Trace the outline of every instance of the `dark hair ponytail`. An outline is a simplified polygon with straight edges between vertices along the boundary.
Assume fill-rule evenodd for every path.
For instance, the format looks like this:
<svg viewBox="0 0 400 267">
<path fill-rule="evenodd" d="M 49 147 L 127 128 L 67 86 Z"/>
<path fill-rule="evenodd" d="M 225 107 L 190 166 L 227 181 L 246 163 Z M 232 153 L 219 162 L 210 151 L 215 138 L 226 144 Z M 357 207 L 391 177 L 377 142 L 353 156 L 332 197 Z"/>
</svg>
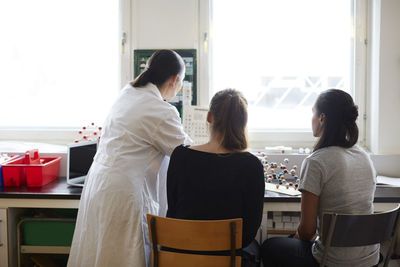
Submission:
<svg viewBox="0 0 400 267">
<path fill-rule="evenodd" d="M 247 101 L 239 91 L 232 89 L 226 89 L 215 94 L 211 101 L 210 110 L 213 118 L 212 131 L 220 134 L 221 140 L 221 144 L 225 149 L 235 151 L 241 151 L 247 148 L 248 143 L 247 140 L 246 128 L 247 120 Z"/>
<path fill-rule="evenodd" d="M 317 150 L 324 147 L 333 146 L 338 146 L 348 148 L 356 144 L 358 140 L 359 131 L 356 122 L 358 115 L 358 108 L 354 103 L 352 97 L 347 93 L 341 90 L 335 89 L 330 89 L 321 93 L 317 99 L 314 107 L 319 115 L 323 113 L 325 116 L 322 126 L 322 133 L 313 150 Z"/>
<path fill-rule="evenodd" d="M 141 87 L 146 85 L 150 82 L 154 84 L 158 87 L 162 86 L 171 76 L 178 75 L 182 75 L 184 68 L 184 62 L 182 58 L 175 52 L 171 50 L 158 50 L 152 54 L 147 63 L 145 70 L 130 84 L 134 87 Z"/>
</svg>

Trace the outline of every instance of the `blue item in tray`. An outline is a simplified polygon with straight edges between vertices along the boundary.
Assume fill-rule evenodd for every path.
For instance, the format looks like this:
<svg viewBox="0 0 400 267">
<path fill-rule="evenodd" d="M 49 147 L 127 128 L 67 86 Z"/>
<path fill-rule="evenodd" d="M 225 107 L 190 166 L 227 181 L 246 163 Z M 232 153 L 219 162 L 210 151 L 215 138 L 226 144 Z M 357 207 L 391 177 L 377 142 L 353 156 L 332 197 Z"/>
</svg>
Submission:
<svg viewBox="0 0 400 267">
<path fill-rule="evenodd" d="M 4 184 L 3 179 L 3 173 L 1 165 L 0 168 L 0 187 L 3 187 Z"/>
<path fill-rule="evenodd" d="M 9 161 L 17 158 L 21 156 L 17 155 L 12 155 L 10 156 L 6 154 L 0 154 L 0 163 L 1 164 L 5 163 Z M 4 187 L 4 179 L 2 166 L 0 164 L 0 183 L 0 187 Z"/>
</svg>

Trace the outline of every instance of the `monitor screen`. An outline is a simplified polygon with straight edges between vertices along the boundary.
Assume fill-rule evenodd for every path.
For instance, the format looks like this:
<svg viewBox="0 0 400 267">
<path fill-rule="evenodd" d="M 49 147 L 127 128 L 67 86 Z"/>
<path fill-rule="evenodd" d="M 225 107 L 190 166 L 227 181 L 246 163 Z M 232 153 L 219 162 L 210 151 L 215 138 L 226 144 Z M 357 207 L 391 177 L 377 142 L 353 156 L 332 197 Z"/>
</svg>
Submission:
<svg viewBox="0 0 400 267">
<path fill-rule="evenodd" d="M 76 144 L 69 146 L 68 151 L 68 157 L 67 182 L 70 184 L 83 184 L 86 176 L 90 168 L 97 150 L 97 142 L 91 142 L 89 143 L 82 143 Z"/>
</svg>

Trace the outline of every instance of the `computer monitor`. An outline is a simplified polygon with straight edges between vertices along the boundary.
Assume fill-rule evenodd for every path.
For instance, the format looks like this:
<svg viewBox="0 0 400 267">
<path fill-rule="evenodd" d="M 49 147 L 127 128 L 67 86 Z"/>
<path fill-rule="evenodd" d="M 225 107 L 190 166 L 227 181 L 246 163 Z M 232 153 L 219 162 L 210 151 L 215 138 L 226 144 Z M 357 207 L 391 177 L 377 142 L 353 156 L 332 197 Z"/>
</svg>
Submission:
<svg viewBox="0 0 400 267">
<path fill-rule="evenodd" d="M 88 142 L 76 143 L 68 145 L 67 160 L 67 184 L 77 186 L 83 187 L 85 180 L 87 174 L 92 164 L 95 155 L 97 150 L 98 141 L 86 141 Z"/>
</svg>

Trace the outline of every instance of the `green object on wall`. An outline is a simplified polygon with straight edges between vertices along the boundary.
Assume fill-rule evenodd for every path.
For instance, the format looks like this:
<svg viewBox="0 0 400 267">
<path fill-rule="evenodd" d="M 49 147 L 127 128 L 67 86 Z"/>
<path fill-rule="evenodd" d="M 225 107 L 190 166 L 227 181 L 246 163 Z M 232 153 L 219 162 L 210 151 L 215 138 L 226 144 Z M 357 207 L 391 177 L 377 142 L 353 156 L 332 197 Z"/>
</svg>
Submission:
<svg viewBox="0 0 400 267">
<path fill-rule="evenodd" d="M 184 81 L 192 82 L 192 105 L 197 105 L 197 54 L 195 49 L 171 49 L 176 52 L 182 57 L 185 62 L 186 70 Z M 156 50 L 154 49 L 138 49 L 134 51 L 134 78 L 136 78 L 145 68 L 147 61 L 150 57 Z M 171 101 L 170 103 L 176 107 L 180 113 L 182 118 L 182 101 Z M 178 99 L 182 94 L 182 92 L 178 92 L 177 97 Z"/>
</svg>

